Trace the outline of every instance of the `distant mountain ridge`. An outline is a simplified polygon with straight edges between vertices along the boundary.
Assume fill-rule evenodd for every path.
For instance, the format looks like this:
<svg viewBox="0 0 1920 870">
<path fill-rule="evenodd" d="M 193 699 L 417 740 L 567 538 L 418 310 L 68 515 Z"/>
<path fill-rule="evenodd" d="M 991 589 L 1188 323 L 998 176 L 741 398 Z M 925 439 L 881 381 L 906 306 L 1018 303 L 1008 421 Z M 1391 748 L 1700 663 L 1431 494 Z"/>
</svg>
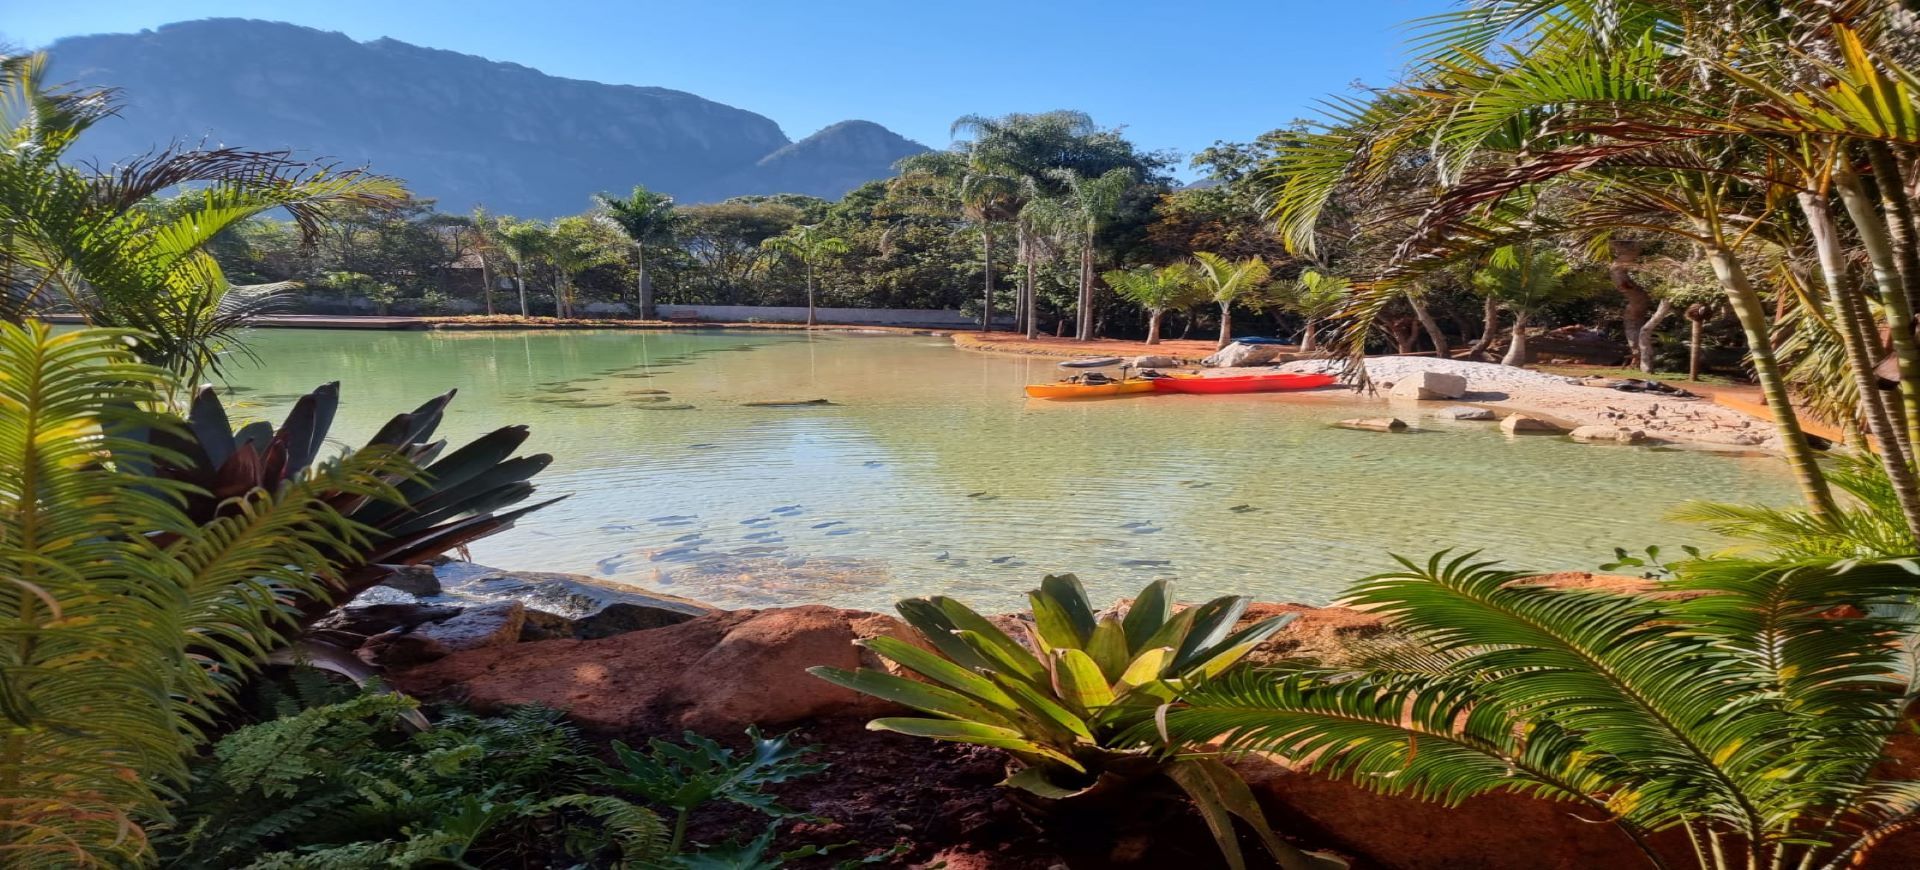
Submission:
<svg viewBox="0 0 1920 870">
<path fill-rule="evenodd" d="M 138 33 L 67 37 L 49 46 L 53 80 L 123 90 L 122 117 L 102 122 L 79 141 L 78 157 L 106 162 L 124 159 L 176 140 L 262 149 L 288 148 L 405 179 L 417 196 L 436 198 L 444 211 L 459 212 L 481 204 L 498 213 L 548 217 L 581 211 L 595 191 L 625 192 L 637 183 L 673 195 L 683 203 L 715 201 L 742 194 L 801 193 L 833 199 L 867 181 L 890 176 L 895 160 L 928 149 L 869 121 L 842 121 L 795 142 L 764 116 L 675 90 L 559 78 L 524 66 L 386 39 L 358 42 L 343 34 L 276 22 L 229 18 L 181 22 Z"/>
</svg>

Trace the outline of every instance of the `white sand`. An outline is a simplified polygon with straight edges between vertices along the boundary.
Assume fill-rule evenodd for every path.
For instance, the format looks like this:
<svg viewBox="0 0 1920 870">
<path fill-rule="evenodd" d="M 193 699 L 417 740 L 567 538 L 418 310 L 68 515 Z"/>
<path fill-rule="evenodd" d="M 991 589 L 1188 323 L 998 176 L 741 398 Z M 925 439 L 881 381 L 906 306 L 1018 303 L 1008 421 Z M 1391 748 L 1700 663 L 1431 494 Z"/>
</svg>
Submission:
<svg viewBox="0 0 1920 870">
<path fill-rule="evenodd" d="M 1376 357 L 1366 360 L 1367 371 L 1384 402 L 1387 386 L 1412 373 L 1427 371 L 1459 375 L 1466 379 L 1469 392 L 1460 402 L 1392 400 L 1394 411 L 1404 417 L 1457 404 L 1471 404 L 1540 417 L 1570 426 L 1607 425 L 1644 431 L 1648 437 L 1664 441 L 1776 450 L 1780 444 L 1770 424 L 1737 410 L 1718 405 L 1706 397 L 1686 399 L 1651 393 L 1628 393 L 1602 387 L 1586 386 L 1571 378 L 1496 364 L 1408 356 L 1404 357 Z M 1303 360 L 1282 364 L 1280 370 L 1302 372 L 1338 371 L 1338 363 L 1326 360 Z"/>
</svg>

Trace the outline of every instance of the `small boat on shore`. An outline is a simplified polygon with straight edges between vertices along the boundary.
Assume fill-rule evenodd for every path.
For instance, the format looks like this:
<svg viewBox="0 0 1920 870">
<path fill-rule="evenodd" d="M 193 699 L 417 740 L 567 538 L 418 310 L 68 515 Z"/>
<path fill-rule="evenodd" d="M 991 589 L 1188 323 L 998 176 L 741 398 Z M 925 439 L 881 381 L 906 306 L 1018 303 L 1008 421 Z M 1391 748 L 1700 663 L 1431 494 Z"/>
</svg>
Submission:
<svg viewBox="0 0 1920 870">
<path fill-rule="evenodd" d="M 1325 374 L 1276 372 L 1259 374 L 1213 377 L 1198 375 L 1175 375 L 1151 380 L 1152 388 L 1158 392 L 1193 394 L 1219 394 L 1303 390 L 1328 386 L 1337 382 L 1334 376 Z"/>
<path fill-rule="evenodd" d="M 1156 389 L 1154 380 L 1145 378 L 1127 378 L 1122 380 L 1104 379 L 1074 379 L 1045 384 L 1034 384 L 1024 387 L 1028 398 L 1056 399 L 1090 398 L 1152 392 Z"/>
</svg>

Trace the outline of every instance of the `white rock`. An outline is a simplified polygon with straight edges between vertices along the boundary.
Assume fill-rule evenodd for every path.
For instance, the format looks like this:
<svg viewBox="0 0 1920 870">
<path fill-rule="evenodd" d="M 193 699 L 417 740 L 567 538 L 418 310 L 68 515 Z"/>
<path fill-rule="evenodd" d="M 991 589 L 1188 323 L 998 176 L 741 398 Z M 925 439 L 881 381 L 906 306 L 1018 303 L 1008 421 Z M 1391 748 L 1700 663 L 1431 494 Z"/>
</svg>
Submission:
<svg viewBox="0 0 1920 870">
<path fill-rule="evenodd" d="M 1522 414 L 1512 414 L 1502 420 L 1500 426 L 1503 432 L 1510 434 L 1561 434 L 1567 431 L 1564 428 L 1543 420 Z"/>
<path fill-rule="evenodd" d="M 1271 345 L 1250 345 L 1234 343 L 1203 359 L 1202 365 L 1210 367 L 1242 367 L 1263 365 L 1272 362 L 1279 353 L 1279 348 Z"/>
<path fill-rule="evenodd" d="M 1464 421 L 1490 421 L 1495 420 L 1497 416 L 1491 409 L 1471 406 L 1451 406 L 1440 410 L 1434 415 L 1440 418 Z"/>
<path fill-rule="evenodd" d="M 1577 427 L 1568 434 L 1574 441 L 1632 444 L 1637 444 L 1646 441 L 1645 432 L 1641 430 L 1607 426 L 1590 425 Z"/>
<path fill-rule="evenodd" d="M 1459 399 L 1468 391 L 1466 378 L 1456 374 L 1429 371 L 1411 372 L 1396 382 L 1390 393 L 1390 397 L 1420 400 Z"/>
<path fill-rule="evenodd" d="M 1180 366 L 1179 361 L 1168 355 L 1143 355 L 1132 358 L 1128 364 L 1136 368 L 1171 368 Z"/>
</svg>

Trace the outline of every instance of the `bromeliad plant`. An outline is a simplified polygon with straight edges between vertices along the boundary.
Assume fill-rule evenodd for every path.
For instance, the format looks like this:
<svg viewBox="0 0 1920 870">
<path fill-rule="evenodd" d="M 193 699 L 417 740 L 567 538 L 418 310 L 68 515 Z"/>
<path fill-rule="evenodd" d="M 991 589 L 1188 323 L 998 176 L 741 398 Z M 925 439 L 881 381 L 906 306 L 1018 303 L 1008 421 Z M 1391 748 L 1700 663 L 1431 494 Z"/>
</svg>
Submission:
<svg viewBox="0 0 1920 870">
<path fill-rule="evenodd" d="M 873 720 L 868 728 L 1001 749 L 1013 757 L 1012 771 L 1005 784 L 1048 800 L 1069 800 L 1095 791 L 1110 792 L 1159 774 L 1168 777 L 1193 799 L 1232 867 L 1244 866 L 1231 817 L 1245 819 L 1285 868 L 1333 866 L 1284 844 L 1270 829 L 1249 790 L 1232 770 L 1213 757 L 1171 749 L 1129 728 L 1169 701 L 1188 681 L 1220 677 L 1291 618 L 1271 618 L 1234 631 L 1249 602 L 1243 597 L 1224 597 L 1175 613 L 1165 580 L 1146 586 L 1123 616 L 1096 614 L 1076 576 L 1048 576 L 1030 596 L 1032 619 L 1024 645 L 960 602 L 944 597 L 902 600 L 898 612 L 937 652 L 881 635 L 861 644 L 923 678 L 922 682 L 870 669 L 815 668 L 810 672 L 833 683 L 918 710 L 935 718 L 892 717 Z"/>
<path fill-rule="evenodd" d="M 398 565 L 417 564 L 511 527 L 518 518 L 559 500 L 553 499 L 515 508 L 536 490 L 530 479 L 551 464 L 551 455 L 512 456 L 530 434 L 526 425 L 501 427 L 449 453 L 446 442 L 433 437 L 455 392 L 450 391 L 409 412 L 395 416 L 355 453 L 397 454 L 420 471 L 392 481 L 400 500 L 375 500 L 348 493 L 329 494 L 327 501 L 364 531 L 364 542 L 349 555 L 354 568 L 326 596 L 310 599 L 303 609 L 314 617 L 376 584 Z M 337 381 L 299 397 L 278 429 L 266 421 L 254 421 L 235 430 L 215 388 L 205 386 L 195 395 L 182 428 L 155 428 L 150 439 L 175 459 L 156 461 L 157 476 L 193 487 L 186 504 L 189 515 L 203 523 L 235 511 L 235 497 L 256 490 L 272 491 L 302 476 L 321 458 L 340 399 Z"/>
<path fill-rule="evenodd" d="M 1908 727 L 1902 718 L 1920 696 L 1909 665 L 1916 633 L 1912 602 L 1920 587 L 1920 562 L 1697 559 L 1673 564 L 1675 576 L 1654 594 L 1544 587 L 1486 561 L 1445 554 L 1358 583 L 1347 600 L 1383 616 L 1413 642 L 1383 649 L 1372 667 L 1359 671 L 1311 669 L 1284 674 L 1242 674 L 1186 687 L 1160 722 L 1139 729 L 1180 741 L 1219 741 L 1231 749 L 1278 752 L 1302 767 L 1388 793 L 1453 804 L 1482 793 L 1507 790 L 1586 806 L 1630 835 L 1656 868 L 1685 862 L 1714 870 L 1757 867 L 1832 870 L 1857 865 L 1887 836 L 1920 825 L 1920 780 L 1903 778 L 1888 761 L 1889 740 Z M 1649 834 L 1675 829 L 1685 832 L 1694 860 L 1662 854 L 1647 843 Z"/>
</svg>

